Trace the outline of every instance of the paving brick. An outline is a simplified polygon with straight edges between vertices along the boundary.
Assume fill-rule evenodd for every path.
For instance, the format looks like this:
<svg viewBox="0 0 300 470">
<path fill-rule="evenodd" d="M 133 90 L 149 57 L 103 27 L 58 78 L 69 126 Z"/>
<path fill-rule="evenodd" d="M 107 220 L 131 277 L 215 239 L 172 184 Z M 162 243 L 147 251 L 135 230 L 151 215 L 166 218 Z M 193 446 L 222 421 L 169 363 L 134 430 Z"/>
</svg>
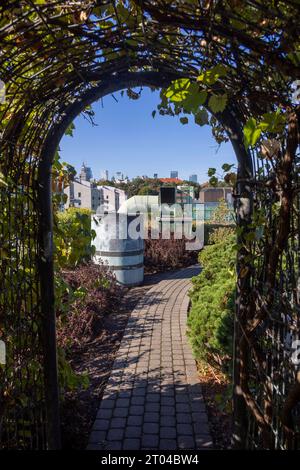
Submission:
<svg viewBox="0 0 300 470">
<path fill-rule="evenodd" d="M 148 402 L 157 403 L 160 401 L 160 397 L 161 398 L 159 393 L 147 393 L 146 397 L 146 401 Z"/>
<path fill-rule="evenodd" d="M 113 409 L 102 409 L 101 407 L 97 413 L 96 419 L 107 419 L 111 418 L 113 411 Z"/>
<path fill-rule="evenodd" d="M 146 394 L 146 387 L 141 387 L 143 388 L 139 388 L 133 389 L 132 395 L 133 397 L 136 396 L 145 396 Z"/>
<path fill-rule="evenodd" d="M 157 435 L 156 435 L 146 434 L 148 435 L 143 435 L 142 440 L 142 447 L 145 448 L 158 448 L 159 443 L 159 439 Z"/>
<path fill-rule="evenodd" d="M 126 417 L 128 414 L 128 409 L 126 408 L 115 408 L 113 412 L 113 416 L 116 417 Z"/>
<path fill-rule="evenodd" d="M 130 390 L 122 390 L 123 391 L 120 391 L 118 396 L 120 397 L 118 398 L 130 398 L 132 393 L 132 391 Z"/>
<path fill-rule="evenodd" d="M 177 448 L 177 444 L 176 439 L 160 439 L 159 448 L 161 450 L 176 450 Z"/>
<path fill-rule="evenodd" d="M 144 415 L 144 422 L 147 423 L 158 423 L 160 418 L 160 416 L 159 412 L 146 412 Z"/>
<path fill-rule="evenodd" d="M 176 411 L 179 413 L 190 413 L 191 411 L 190 404 L 186 403 L 176 403 Z"/>
<path fill-rule="evenodd" d="M 88 448 L 124 450 L 153 449 L 169 450 L 184 449 L 209 449 L 212 445 L 208 427 L 207 417 L 194 359 L 186 337 L 186 319 L 189 302 L 187 294 L 190 284 L 189 278 L 197 274 L 198 268 L 190 267 L 176 273 L 171 273 L 152 288 L 142 294 L 139 303 L 135 306 L 127 325 L 104 395 L 91 435 Z"/>
<path fill-rule="evenodd" d="M 127 425 L 130 426 L 140 426 L 142 425 L 144 416 L 142 415 L 132 415 L 134 416 L 129 416 L 127 420 Z"/>
<path fill-rule="evenodd" d="M 109 441 L 118 441 L 123 439 L 124 433 L 124 429 L 114 428 L 116 429 L 111 429 L 108 431 L 106 439 Z"/>
<path fill-rule="evenodd" d="M 103 400 L 101 404 L 101 409 L 111 409 L 115 407 L 115 400 L 114 400 L 106 399 L 108 400 Z"/>
<path fill-rule="evenodd" d="M 171 439 L 176 438 L 176 428 L 174 427 L 161 427 L 160 430 L 160 438 Z"/>
<path fill-rule="evenodd" d="M 158 436 L 159 430 L 159 423 L 153 422 L 145 422 L 143 426 L 143 433 L 146 434 L 157 434 Z"/>
<path fill-rule="evenodd" d="M 189 401 L 189 396 L 186 394 L 176 394 L 176 402 L 178 403 L 189 404 L 190 400 Z"/>
<path fill-rule="evenodd" d="M 135 438 L 126 438 L 124 441 L 123 445 L 123 449 L 126 450 L 139 450 L 140 448 L 140 440 Z"/>
<path fill-rule="evenodd" d="M 180 423 L 192 423 L 192 418 L 190 413 L 177 413 L 176 416 L 177 422 Z"/>
<path fill-rule="evenodd" d="M 104 431 L 108 429 L 110 424 L 110 421 L 105 419 L 96 419 L 93 426 L 93 429 L 99 431 L 103 430 Z"/>
<path fill-rule="evenodd" d="M 175 427 L 176 426 L 176 422 L 177 416 L 161 416 L 160 419 L 160 425 L 163 426 Z"/>
<path fill-rule="evenodd" d="M 165 415 L 174 416 L 175 414 L 175 409 L 174 407 L 166 406 L 161 406 L 161 415 Z"/>
<path fill-rule="evenodd" d="M 185 423 L 180 423 L 178 424 L 177 425 L 177 429 L 178 435 L 182 435 L 193 436 L 193 428 L 191 424 Z"/>
<path fill-rule="evenodd" d="M 125 436 L 129 438 L 137 438 L 141 437 L 142 431 L 142 430 L 141 426 L 127 426 L 125 430 Z"/>
<path fill-rule="evenodd" d="M 116 407 L 129 407 L 130 402 L 129 398 L 120 398 L 116 400 Z"/>
<path fill-rule="evenodd" d="M 160 410 L 160 404 L 158 403 L 146 403 L 145 408 L 145 412 L 148 413 L 155 412 L 159 412 Z"/>
<path fill-rule="evenodd" d="M 107 443 L 106 449 L 109 450 L 121 450 L 122 448 L 122 441 L 109 441 L 111 442 Z"/>
<path fill-rule="evenodd" d="M 144 410 L 145 410 L 143 406 L 135 405 L 131 406 L 130 406 L 129 410 L 129 414 L 132 415 L 142 415 L 144 414 Z"/>
<path fill-rule="evenodd" d="M 175 401 L 174 398 L 170 397 L 168 397 L 162 396 L 161 399 L 161 405 L 169 406 L 173 406 L 175 405 Z"/>
<path fill-rule="evenodd" d="M 113 428 L 124 428 L 126 424 L 126 418 L 115 417 L 117 418 L 112 418 L 110 421 L 110 427 Z"/>
<path fill-rule="evenodd" d="M 133 396 L 130 401 L 131 405 L 144 405 L 145 401 L 145 397 L 143 396 Z"/>
</svg>

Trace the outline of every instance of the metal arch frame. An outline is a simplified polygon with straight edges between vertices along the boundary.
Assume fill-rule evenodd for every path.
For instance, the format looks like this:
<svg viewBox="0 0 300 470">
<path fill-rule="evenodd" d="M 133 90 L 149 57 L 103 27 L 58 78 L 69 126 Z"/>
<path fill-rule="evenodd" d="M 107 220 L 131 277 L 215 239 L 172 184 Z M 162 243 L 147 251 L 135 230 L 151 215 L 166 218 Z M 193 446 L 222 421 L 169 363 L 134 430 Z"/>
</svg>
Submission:
<svg viewBox="0 0 300 470">
<path fill-rule="evenodd" d="M 46 398 L 48 449 L 57 449 L 61 448 L 59 405 L 59 395 L 57 371 L 56 332 L 55 328 L 53 244 L 53 222 L 51 176 L 51 168 L 56 150 L 67 128 L 86 107 L 106 95 L 128 87 L 141 86 L 154 86 L 160 88 L 168 86 L 171 81 L 183 75 L 172 72 L 126 72 L 109 76 L 98 85 L 86 91 L 73 103 L 67 106 L 60 118 L 49 130 L 41 150 L 38 172 L 39 224 L 39 273 L 41 285 L 41 297 L 43 320 L 44 365 Z M 215 116 L 224 127 L 232 144 L 238 163 L 238 182 L 237 187 L 238 197 L 236 203 L 238 225 L 246 227 L 251 218 L 252 204 L 252 198 L 250 186 L 246 183 L 253 177 L 253 171 L 251 155 L 243 146 L 242 119 L 235 104 L 231 102 L 223 113 L 217 113 Z M 235 386 L 234 395 L 235 410 L 234 423 L 234 442 L 236 447 L 243 447 L 245 429 L 246 407 L 245 402 L 239 391 L 239 348 L 235 346 L 234 363 L 234 382 Z M 244 308 L 242 295 L 244 283 L 248 281 L 243 277 L 243 287 L 238 279 L 237 292 L 237 307 L 236 314 L 239 315 L 239 311 Z M 243 261 L 243 253 L 238 253 L 237 272 Z M 239 338 L 238 327 L 238 322 L 235 320 L 235 336 Z M 206 103 L 207 110 L 211 111 Z"/>
</svg>

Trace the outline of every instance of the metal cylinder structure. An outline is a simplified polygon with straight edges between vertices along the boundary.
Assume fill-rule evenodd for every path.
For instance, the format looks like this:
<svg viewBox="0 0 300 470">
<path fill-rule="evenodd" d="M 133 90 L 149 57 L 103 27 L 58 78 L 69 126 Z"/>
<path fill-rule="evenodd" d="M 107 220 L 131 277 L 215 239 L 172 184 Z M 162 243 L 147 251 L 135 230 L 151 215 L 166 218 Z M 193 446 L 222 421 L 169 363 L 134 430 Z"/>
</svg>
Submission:
<svg viewBox="0 0 300 470">
<path fill-rule="evenodd" d="M 144 240 L 139 234 L 141 230 L 141 226 L 138 233 L 134 230 L 130 230 L 131 224 L 138 224 L 137 217 L 124 215 L 120 216 L 116 213 L 103 215 L 94 215 L 92 218 L 92 229 L 96 232 L 96 236 L 92 243 L 96 248 L 94 259 L 94 263 L 103 263 L 109 266 L 109 268 L 115 275 L 117 281 L 122 285 L 130 287 L 142 284 L 144 277 Z"/>
</svg>

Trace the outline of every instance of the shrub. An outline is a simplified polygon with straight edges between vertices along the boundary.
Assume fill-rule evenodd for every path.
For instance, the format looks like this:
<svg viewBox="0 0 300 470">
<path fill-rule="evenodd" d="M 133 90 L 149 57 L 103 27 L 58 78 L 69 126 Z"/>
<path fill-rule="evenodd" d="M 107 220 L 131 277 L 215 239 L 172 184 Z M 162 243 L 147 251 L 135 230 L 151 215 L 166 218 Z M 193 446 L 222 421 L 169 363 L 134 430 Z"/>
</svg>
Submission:
<svg viewBox="0 0 300 470">
<path fill-rule="evenodd" d="M 215 231 L 212 236 L 215 243 L 205 247 L 199 255 L 199 261 L 202 267 L 201 273 L 193 279 L 193 288 L 190 294 L 192 304 L 188 319 L 188 334 L 196 359 L 203 359 L 215 365 L 225 365 L 232 355 L 233 322 L 234 312 L 235 282 L 235 273 L 234 269 L 236 254 L 234 246 L 235 244 L 235 237 L 232 229 L 226 230 L 223 228 Z"/>
<path fill-rule="evenodd" d="M 216 244 L 222 242 L 222 241 L 227 239 L 231 236 L 234 237 L 235 235 L 235 231 L 234 227 L 222 226 L 221 226 L 216 229 L 212 230 L 209 236 L 208 240 L 208 244 Z"/>
<path fill-rule="evenodd" d="M 216 223 L 210 221 L 204 223 L 204 245 L 213 244 L 214 242 L 214 236 L 218 236 L 219 230 L 220 229 L 224 229 L 224 233 L 227 233 L 228 230 L 233 229 L 234 231 L 235 226 L 226 224 Z"/>
<path fill-rule="evenodd" d="M 186 251 L 186 239 L 174 239 L 173 237 L 170 239 L 162 239 L 161 237 L 158 239 L 145 239 L 145 247 L 144 262 L 146 271 L 151 271 L 162 272 L 177 269 L 197 263 L 198 251 Z"/>
<path fill-rule="evenodd" d="M 95 237 L 95 233 L 91 228 L 91 212 L 87 209 L 69 208 L 63 212 L 56 213 L 55 224 L 55 232 L 54 239 L 56 259 L 58 266 L 63 268 L 76 266 L 80 263 L 89 261 L 94 252 L 94 248 L 91 244 L 92 239 Z"/>
<path fill-rule="evenodd" d="M 109 314 L 119 304 L 121 296 L 122 288 L 117 284 L 114 276 L 109 272 L 107 267 L 103 265 L 90 264 L 82 265 L 73 270 L 64 270 L 60 277 L 56 277 L 56 292 L 57 332 L 58 344 L 68 352 L 78 350 L 88 342 L 92 340 L 95 335 L 100 328 L 103 316 Z"/>
</svg>

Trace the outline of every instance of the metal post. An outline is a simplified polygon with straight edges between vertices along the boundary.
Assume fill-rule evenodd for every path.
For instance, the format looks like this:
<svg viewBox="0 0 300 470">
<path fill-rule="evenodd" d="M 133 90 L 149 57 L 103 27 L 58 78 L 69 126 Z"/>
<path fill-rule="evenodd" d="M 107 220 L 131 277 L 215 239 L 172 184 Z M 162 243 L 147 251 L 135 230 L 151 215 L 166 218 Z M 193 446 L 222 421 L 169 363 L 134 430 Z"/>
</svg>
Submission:
<svg viewBox="0 0 300 470">
<path fill-rule="evenodd" d="M 57 368 L 56 332 L 55 321 L 54 290 L 53 242 L 53 234 L 51 186 L 51 168 L 44 159 L 42 160 L 39 167 L 38 183 L 39 203 L 39 241 L 40 249 L 38 262 L 41 286 L 42 329 L 43 350 L 44 362 L 44 373 L 45 393 L 47 421 L 46 425 L 47 439 L 47 448 L 52 450 L 61 448 L 59 404 L 59 392 Z"/>
</svg>

